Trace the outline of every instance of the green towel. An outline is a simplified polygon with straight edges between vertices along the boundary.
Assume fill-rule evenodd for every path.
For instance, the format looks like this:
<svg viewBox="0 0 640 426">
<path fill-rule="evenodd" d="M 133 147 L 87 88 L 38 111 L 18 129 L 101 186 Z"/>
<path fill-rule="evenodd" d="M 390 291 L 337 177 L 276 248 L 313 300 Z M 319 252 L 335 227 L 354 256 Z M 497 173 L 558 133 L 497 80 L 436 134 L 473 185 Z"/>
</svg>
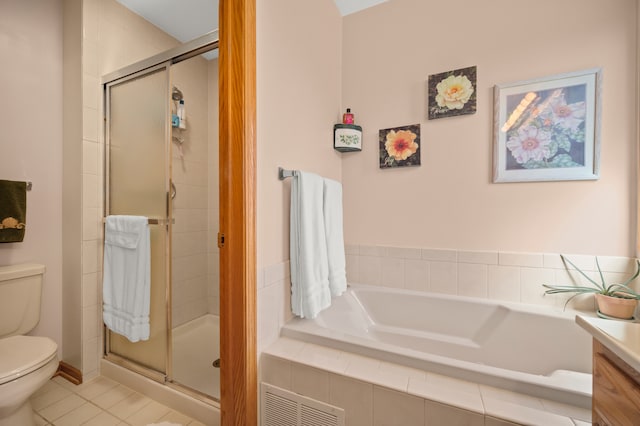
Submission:
<svg viewBox="0 0 640 426">
<path fill-rule="evenodd" d="M 17 242 L 22 242 L 24 238 L 26 218 L 26 182 L 0 180 L 0 243 Z"/>
</svg>

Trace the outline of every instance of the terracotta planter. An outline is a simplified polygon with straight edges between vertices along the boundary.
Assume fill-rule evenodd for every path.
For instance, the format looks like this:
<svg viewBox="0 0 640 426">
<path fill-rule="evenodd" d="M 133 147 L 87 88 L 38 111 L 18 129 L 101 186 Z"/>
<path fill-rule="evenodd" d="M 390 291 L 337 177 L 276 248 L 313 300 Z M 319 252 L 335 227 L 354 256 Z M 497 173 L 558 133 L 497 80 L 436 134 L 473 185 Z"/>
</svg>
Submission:
<svg viewBox="0 0 640 426">
<path fill-rule="evenodd" d="M 620 298 L 599 294 L 595 294 L 596 299 L 599 311 L 603 314 L 612 317 L 623 319 L 630 319 L 633 317 L 635 309 L 637 305 L 637 300 L 635 299 Z"/>
</svg>

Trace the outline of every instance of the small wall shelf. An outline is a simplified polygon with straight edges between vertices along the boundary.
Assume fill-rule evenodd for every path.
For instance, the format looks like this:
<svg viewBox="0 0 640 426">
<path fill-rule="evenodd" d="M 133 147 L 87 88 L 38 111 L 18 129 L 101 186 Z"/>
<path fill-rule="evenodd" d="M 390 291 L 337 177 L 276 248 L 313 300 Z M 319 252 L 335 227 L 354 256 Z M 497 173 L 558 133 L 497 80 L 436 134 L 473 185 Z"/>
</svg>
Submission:
<svg viewBox="0 0 640 426">
<path fill-rule="evenodd" d="M 362 151 L 362 127 L 357 125 L 349 124 L 334 124 L 334 149 L 341 152 Z"/>
</svg>

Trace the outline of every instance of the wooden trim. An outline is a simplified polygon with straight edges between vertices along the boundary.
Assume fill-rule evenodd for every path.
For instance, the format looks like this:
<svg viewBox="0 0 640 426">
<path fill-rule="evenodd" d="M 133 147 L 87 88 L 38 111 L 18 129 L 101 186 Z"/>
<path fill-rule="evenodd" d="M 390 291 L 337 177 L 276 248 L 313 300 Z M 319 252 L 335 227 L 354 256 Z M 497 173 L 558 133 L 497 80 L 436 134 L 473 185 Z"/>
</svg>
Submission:
<svg viewBox="0 0 640 426">
<path fill-rule="evenodd" d="M 64 378 L 72 383 L 76 385 L 82 384 L 83 381 L 82 376 L 82 372 L 78 369 L 67 363 L 60 360 L 58 370 L 54 376 L 60 376 Z"/>
<path fill-rule="evenodd" d="M 256 89 L 255 0 L 225 0 L 220 2 L 219 86 L 220 98 L 220 161 L 220 232 L 226 236 L 220 251 L 221 385 L 221 425 L 226 426 L 236 425 L 251 426 L 257 425 L 256 301 L 256 180 L 255 176 L 256 162 Z"/>
</svg>

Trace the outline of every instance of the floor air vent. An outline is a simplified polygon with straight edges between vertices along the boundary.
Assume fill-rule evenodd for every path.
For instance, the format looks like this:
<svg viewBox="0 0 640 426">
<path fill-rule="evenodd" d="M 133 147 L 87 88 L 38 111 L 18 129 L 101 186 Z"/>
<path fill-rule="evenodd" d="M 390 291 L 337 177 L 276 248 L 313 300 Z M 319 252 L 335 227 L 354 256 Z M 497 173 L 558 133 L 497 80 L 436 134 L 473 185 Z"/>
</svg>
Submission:
<svg viewBox="0 0 640 426">
<path fill-rule="evenodd" d="M 263 382 L 261 385 L 261 410 L 262 426 L 344 426 L 344 410 L 340 408 L 315 400 L 294 393 Z"/>
</svg>

